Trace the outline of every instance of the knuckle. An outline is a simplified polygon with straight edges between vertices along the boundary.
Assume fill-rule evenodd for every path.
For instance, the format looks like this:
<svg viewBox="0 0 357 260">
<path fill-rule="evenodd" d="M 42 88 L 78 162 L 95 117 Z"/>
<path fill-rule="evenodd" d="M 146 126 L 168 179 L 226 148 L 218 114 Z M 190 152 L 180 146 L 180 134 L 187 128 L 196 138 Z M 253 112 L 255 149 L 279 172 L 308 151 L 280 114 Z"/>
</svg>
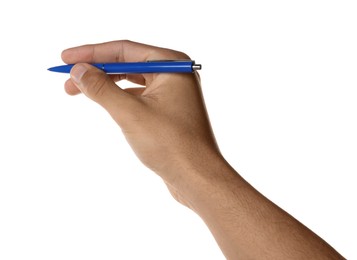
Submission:
<svg viewBox="0 0 357 260">
<path fill-rule="evenodd" d="M 129 44 L 133 42 L 127 39 L 122 39 L 124 40 L 117 41 L 123 44 Z"/>
<path fill-rule="evenodd" d="M 176 51 L 176 54 L 179 59 L 186 59 L 190 60 L 191 59 L 186 53 L 178 51 Z"/>
<path fill-rule="evenodd" d="M 159 59 L 166 60 L 164 59 L 171 60 L 190 60 L 190 58 L 187 54 L 183 52 L 170 49 L 167 49 L 157 48 L 152 51 L 150 56 L 152 57 L 156 57 L 153 59 Z"/>
</svg>

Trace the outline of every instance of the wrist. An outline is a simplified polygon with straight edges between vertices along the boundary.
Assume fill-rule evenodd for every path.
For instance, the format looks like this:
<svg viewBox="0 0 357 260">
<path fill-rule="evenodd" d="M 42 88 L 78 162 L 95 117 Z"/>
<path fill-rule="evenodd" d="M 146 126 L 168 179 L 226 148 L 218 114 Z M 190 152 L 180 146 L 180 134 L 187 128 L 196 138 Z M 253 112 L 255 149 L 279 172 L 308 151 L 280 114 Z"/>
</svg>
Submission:
<svg viewBox="0 0 357 260">
<path fill-rule="evenodd" d="M 173 170 L 169 174 L 165 174 L 165 176 L 170 176 L 170 178 L 164 180 L 175 199 L 182 204 L 188 207 L 199 215 L 203 214 L 206 207 L 209 207 L 219 199 L 213 197 L 222 196 L 232 185 L 236 186 L 237 181 L 242 181 L 242 179 L 217 150 L 209 149 L 203 150 L 201 149 L 199 153 L 192 154 L 184 158 L 179 159 Z"/>
</svg>

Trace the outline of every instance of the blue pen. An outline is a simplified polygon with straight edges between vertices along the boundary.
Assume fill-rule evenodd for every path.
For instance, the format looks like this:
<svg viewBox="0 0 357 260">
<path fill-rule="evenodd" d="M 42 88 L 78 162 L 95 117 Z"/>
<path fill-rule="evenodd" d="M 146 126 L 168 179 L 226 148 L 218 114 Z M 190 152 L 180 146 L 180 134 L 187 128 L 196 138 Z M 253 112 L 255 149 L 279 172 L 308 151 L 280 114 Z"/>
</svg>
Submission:
<svg viewBox="0 0 357 260">
<path fill-rule="evenodd" d="M 165 60 L 163 61 L 157 61 L 135 62 L 106 63 L 96 63 L 91 65 L 96 67 L 102 70 L 108 74 L 132 74 L 155 73 L 191 73 L 196 70 L 200 70 L 202 66 L 199 64 L 195 64 L 195 62 L 191 60 Z M 69 64 L 60 66 L 52 67 L 48 69 L 50 71 L 64 73 L 69 73 L 74 65 L 75 64 Z"/>
</svg>

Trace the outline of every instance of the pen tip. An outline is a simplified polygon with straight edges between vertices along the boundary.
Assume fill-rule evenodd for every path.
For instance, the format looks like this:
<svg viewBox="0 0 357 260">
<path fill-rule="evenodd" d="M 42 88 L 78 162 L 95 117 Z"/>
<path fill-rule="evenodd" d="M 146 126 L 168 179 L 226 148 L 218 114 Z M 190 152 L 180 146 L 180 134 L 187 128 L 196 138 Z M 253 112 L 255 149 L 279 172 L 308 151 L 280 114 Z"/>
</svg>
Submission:
<svg viewBox="0 0 357 260">
<path fill-rule="evenodd" d="M 53 72 L 58 72 L 58 71 L 57 67 L 51 67 L 46 70 Z"/>
<path fill-rule="evenodd" d="M 70 71 L 73 66 L 74 65 L 60 65 L 62 66 L 57 66 L 48 68 L 48 71 L 55 72 L 66 73 L 70 73 Z"/>
</svg>

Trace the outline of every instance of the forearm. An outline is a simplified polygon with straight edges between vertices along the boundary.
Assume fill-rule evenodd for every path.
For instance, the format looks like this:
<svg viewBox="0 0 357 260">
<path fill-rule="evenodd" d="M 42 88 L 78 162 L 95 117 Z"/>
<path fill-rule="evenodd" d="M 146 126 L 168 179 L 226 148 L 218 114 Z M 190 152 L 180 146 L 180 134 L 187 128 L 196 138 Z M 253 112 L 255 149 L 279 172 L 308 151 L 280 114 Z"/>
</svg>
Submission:
<svg viewBox="0 0 357 260">
<path fill-rule="evenodd" d="M 211 231 L 223 252 L 228 259 L 345 259 L 330 246 L 306 227 L 266 198 L 257 191 L 235 172 L 223 158 L 211 154 L 210 156 L 200 163 L 194 162 L 194 158 L 185 168 L 191 171 L 191 179 L 180 186 L 186 190 L 179 191 L 187 205 L 203 219 Z"/>
</svg>

